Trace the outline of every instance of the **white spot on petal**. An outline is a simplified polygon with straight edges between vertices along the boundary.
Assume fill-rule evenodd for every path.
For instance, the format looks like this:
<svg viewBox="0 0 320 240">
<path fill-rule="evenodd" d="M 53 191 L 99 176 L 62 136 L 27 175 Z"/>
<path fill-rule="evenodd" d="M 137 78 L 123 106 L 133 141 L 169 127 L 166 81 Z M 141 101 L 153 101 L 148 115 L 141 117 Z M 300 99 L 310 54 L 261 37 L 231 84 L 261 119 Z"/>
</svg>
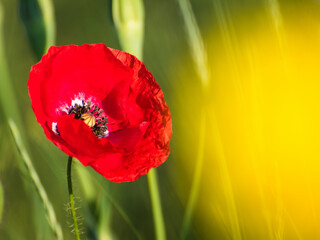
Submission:
<svg viewBox="0 0 320 240">
<path fill-rule="evenodd" d="M 109 131 L 107 129 L 104 133 L 104 136 L 102 137 L 108 137 L 109 135 Z"/>
<path fill-rule="evenodd" d="M 52 130 L 56 135 L 60 136 L 60 134 L 59 134 L 57 126 L 57 122 L 52 122 Z"/>
</svg>

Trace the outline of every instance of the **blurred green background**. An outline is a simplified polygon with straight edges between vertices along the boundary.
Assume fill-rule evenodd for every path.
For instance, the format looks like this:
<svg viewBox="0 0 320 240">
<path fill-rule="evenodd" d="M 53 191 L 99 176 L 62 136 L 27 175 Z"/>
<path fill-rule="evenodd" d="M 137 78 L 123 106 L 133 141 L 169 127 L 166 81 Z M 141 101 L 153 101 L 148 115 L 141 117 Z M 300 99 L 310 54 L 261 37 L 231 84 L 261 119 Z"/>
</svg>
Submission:
<svg viewBox="0 0 320 240">
<path fill-rule="evenodd" d="M 3 31 L 4 53 L 6 58 L 10 80 L 14 88 L 16 98 L 23 121 L 23 129 L 26 133 L 31 159 L 52 204 L 63 230 L 64 239 L 73 239 L 72 231 L 72 218 L 67 212 L 68 197 L 66 177 L 67 156 L 46 139 L 42 129 L 37 123 L 31 107 L 26 84 L 31 66 L 39 60 L 38 56 L 33 50 L 28 37 L 25 23 L 41 28 L 42 17 L 38 15 L 37 10 L 41 12 L 36 1 L 17 1 L 8 0 L 1 1 L 3 10 Z M 118 184 L 111 183 L 87 167 L 84 171 L 88 171 L 94 180 L 89 189 L 96 192 L 86 197 L 85 192 L 77 175 L 73 175 L 76 206 L 80 208 L 77 212 L 81 217 L 80 221 L 83 239 L 99 239 L 99 228 L 104 228 L 107 233 L 105 239 L 136 239 L 135 235 L 127 222 L 115 207 L 103 196 L 108 194 L 121 208 L 144 239 L 154 239 L 153 221 L 146 175 L 135 182 Z M 0 227 L 0 239 L 55 239 L 46 220 L 46 214 L 40 199 L 27 172 L 22 172 L 18 166 L 22 161 L 19 157 L 9 129 L 6 123 L 4 114 L 1 110 L 0 140 L 1 144 L 0 178 L 4 189 L 4 207 L 3 216 Z M 145 34 L 144 51 L 144 58 L 147 66 L 162 87 L 164 92 L 170 92 L 174 84 L 169 75 L 175 72 L 175 63 L 186 44 L 182 26 L 176 26 L 175 22 L 182 24 L 177 3 L 169 1 L 165 2 L 147 2 L 145 4 L 145 12 L 152 11 L 146 14 L 145 31 L 152 34 Z M 53 1 L 56 29 L 55 45 L 94 43 L 104 43 L 108 46 L 120 49 L 115 30 L 112 24 L 111 7 L 111 1 L 79 1 Z M 165 217 L 170 223 L 167 227 L 168 237 L 177 239 L 183 213 L 183 208 L 174 190 L 173 181 L 167 168 L 167 163 L 159 168 L 160 188 Z M 175 97 L 165 93 L 166 100 L 170 106 Z M 102 222 L 100 213 L 103 209 L 106 220 Z M 37 17 L 32 24 L 30 20 L 32 14 Z M 173 154 L 167 161 L 173 163 Z M 39 31 L 37 38 L 41 38 L 43 34 Z M 44 45 L 40 39 L 38 45 Z M 99 220 L 104 225 L 98 226 Z M 175 148 L 172 144 L 172 154 Z M 10 105 L 10 101 L 4 103 Z M 27 20 L 22 19 L 23 15 Z"/>
<path fill-rule="evenodd" d="M 144 16 L 143 61 L 162 88 L 173 118 L 173 132 L 170 156 L 164 164 L 157 168 L 159 188 L 166 234 L 166 239 L 320 239 L 320 192 L 319 188 L 320 152 L 319 104 L 320 76 L 319 64 L 320 48 L 320 2 L 315 0 L 300 1 L 294 0 L 193 0 L 161 1 L 149 0 L 144 2 Z M 66 176 L 67 156 L 47 140 L 32 111 L 26 85 L 30 69 L 39 59 L 48 43 L 45 34 L 46 24 L 43 19 L 53 12 L 55 33 L 53 39 L 55 45 L 94 43 L 104 43 L 111 48 L 124 49 L 119 30 L 113 23 L 115 18 L 111 5 L 111 0 L 53 0 L 0 0 L 0 39 L 0 79 L 1 83 L 0 138 L 0 239 L 56 239 L 48 223 L 45 209 L 41 199 L 18 151 L 8 123 L 9 117 L 16 122 L 33 164 L 55 213 L 58 222 L 62 229 L 64 239 L 73 239 L 71 215 L 67 212 L 68 200 Z M 90 168 L 85 168 L 78 162 L 74 164 L 73 182 L 82 239 L 156 239 L 147 177 L 143 176 L 135 182 L 117 184 L 109 182 Z M 39 3 L 45 5 L 51 2 L 53 8 L 46 13 Z M 122 7 L 130 5 L 132 1 L 121 1 Z M 128 34 L 126 41 L 139 41 Z M 7 91 L 8 84 L 12 86 L 13 95 Z"/>
</svg>

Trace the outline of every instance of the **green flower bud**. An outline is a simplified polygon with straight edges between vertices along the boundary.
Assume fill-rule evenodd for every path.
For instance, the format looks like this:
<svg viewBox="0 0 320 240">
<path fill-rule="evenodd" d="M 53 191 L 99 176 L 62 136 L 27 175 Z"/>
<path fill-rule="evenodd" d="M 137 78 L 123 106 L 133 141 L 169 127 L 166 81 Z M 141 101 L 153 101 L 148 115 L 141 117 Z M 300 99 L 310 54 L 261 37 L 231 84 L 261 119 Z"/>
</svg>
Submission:
<svg viewBox="0 0 320 240">
<path fill-rule="evenodd" d="M 25 30 L 33 52 L 38 60 L 40 60 L 45 51 L 46 43 L 46 31 L 43 16 L 39 5 L 37 0 L 20 0 L 19 7 L 21 20 L 22 20 Z"/>
<path fill-rule="evenodd" d="M 117 31 L 120 44 L 123 51 L 128 52 L 134 55 L 140 59 L 142 58 L 142 52 L 144 32 L 144 9 L 142 0 L 112 0 L 112 12 L 113 22 Z"/>
</svg>

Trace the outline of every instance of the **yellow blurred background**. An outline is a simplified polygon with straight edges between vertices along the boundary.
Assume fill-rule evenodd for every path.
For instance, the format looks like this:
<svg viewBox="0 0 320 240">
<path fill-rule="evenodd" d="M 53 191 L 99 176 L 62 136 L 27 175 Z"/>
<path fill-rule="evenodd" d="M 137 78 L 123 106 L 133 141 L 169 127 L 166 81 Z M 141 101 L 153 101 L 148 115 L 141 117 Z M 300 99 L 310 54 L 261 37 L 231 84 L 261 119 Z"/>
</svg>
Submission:
<svg viewBox="0 0 320 240">
<path fill-rule="evenodd" d="M 185 94 L 180 103 L 179 120 L 187 119 L 191 122 L 190 131 L 185 131 L 186 125 L 180 129 L 185 144 L 182 156 L 179 162 L 189 178 L 193 178 L 197 155 L 193 152 L 201 137 L 201 107 L 206 116 L 205 127 L 204 162 L 196 211 L 196 227 L 201 230 L 204 240 L 214 236 L 218 239 L 320 239 L 319 209 L 320 195 L 320 24 L 319 5 L 312 3 L 306 4 L 301 2 L 296 4 L 288 3 L 282 15 L 277 4 L 271 4 L 253 16 L 242 13 L 235 19 L 228 18 L 228 9 L 217 13 L 219 26 L 211 33 L 208 43 L 208 65 L 211 73 L 210 84 L 207 90 L 195 92 L 194 86 L 183 84 Z M 179 177 L 178 182 L 181 189 L 186 189 L 186 183 Z M 180 190 L 181 196 L 186 197 L 189 192 Z M 221 4 L 214 9 L 221 9 Z M 193 100 L 185 99 L 191 96 Z M 208 97 L 203 96 L 207 91 Z"/>
</svg>

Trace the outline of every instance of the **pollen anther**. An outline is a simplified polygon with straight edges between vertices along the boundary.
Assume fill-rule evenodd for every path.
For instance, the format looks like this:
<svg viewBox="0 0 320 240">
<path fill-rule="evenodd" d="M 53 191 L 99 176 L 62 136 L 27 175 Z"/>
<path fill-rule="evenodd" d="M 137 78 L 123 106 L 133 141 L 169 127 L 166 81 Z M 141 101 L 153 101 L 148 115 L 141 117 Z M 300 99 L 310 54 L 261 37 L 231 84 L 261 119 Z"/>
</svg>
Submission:
<svg viewBox="0 0 320 240">
<path fill-rule="evenodd" d="M 85 113 L 81 115 L 81 118 L 84 122 L 86 124 L 90 127 L 93 127 L 96 123 L 96 119 L 94 115 L 90 113 Z"/>
</svg>

